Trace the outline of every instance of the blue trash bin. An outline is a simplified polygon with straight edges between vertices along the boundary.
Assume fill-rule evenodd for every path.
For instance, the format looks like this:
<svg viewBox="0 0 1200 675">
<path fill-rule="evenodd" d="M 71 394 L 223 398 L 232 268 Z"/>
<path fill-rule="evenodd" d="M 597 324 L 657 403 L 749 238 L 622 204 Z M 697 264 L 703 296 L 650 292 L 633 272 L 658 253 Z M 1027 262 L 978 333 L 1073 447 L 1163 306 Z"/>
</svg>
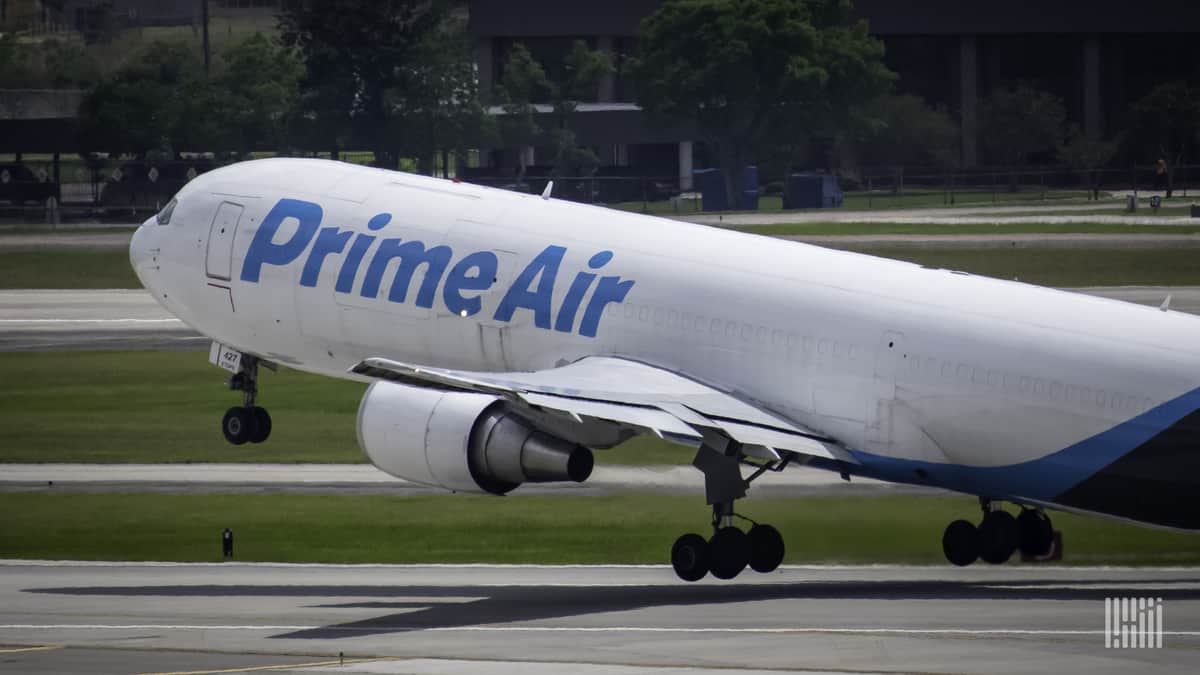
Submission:
<svg viewBox="0 0 1200 675">
<path fill-rule="evenodd" d="M 727 202 L 726 191 L 723 174 L 719 169 L 702 169 L 693 171 L 693 188 L 701 193 L 703 211 L 727 211 Z"/>
<path fill-rule="evenodd" d="M 756 166 L 745 166 L 741 173 L 738 188 L 737 210 L 758 210 L 759 206 L 759 193 L 758 172 Z"/>
</svg>

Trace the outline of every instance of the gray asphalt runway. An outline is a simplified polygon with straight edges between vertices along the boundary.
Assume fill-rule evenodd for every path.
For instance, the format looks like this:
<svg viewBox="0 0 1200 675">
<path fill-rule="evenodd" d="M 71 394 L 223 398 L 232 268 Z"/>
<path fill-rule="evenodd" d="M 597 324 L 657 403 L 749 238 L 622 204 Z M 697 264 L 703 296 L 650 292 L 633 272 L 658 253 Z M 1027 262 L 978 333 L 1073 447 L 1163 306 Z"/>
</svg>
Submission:
<svg viewBox="0 0 1200 675">
<path fill-rule="evenodd" d="M 391 495 L 442 494 L 446 491 L 396 479 L 367 464 L 338 465 L 304 464 L 5 464 L 0 467 L 0 492 L 37 492 L 60 491 L 83 492 L 245 493 L 386 494 Z M 585 484 L 555 483 L 524 485 L 521 494 L 590 495 L 637 491 L 676 494 L 704 494 L 703 476 L 691 466 L 655 466 L 635 467 L 600 464 Z M 783 472 L 766 474 L 752 485 L 754 496 L 809 496 L 823 494 L 867 494 L 885 491 L 890 494 L 938 494 L 938 489 L 887 483 L 859 477 L 847 483 L 837 473 L 794 465 Z"/>
<path fill-rule="evenodd" d="M 207 349 L 209 342 L 159 306 L 147 292 L 140 290 L 0 290 L 0 351 L 36 351 L 85 349 Z M 1155 306 L 1159 306 L 1168 294 L 1172 295 L 1171 309 L 1200 314 L 1200 287 L 1159 287 L 1125 286 L 1072 289 L 1084 293 Z"/>
<path fill-rule="evenodd" d="M 283 672 L 394 673 L 677 673 L 680 669 L 738 673 L 765 670 L 803 672 L 1040 673 L 1194 673 L 1200 666 L 1200 570 L 1003 567 L 790 567 L 766 576 L 747 572 L 733 582 L 680 583 L 666 567 L 424 566 L 301 566 L 237 564 L 109 564 L 0 562 L 0 645 L 0 662 L 11 672 L 33 673 L 207 671 L 292 665 Z M 1105 597 L 1162 597 L 1163 648 L 1105 648 Z"/>
</svg>

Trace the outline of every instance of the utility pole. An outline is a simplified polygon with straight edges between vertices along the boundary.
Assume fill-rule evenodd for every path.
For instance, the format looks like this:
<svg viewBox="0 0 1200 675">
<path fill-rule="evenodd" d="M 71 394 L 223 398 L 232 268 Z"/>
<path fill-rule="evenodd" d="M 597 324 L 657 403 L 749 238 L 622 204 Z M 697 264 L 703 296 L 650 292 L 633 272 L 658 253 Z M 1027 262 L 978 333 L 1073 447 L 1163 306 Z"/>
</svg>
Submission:
<svg viewBox="0 0 1200 675">
<path fill-rule="evenodd" d="M 203 49 L 204 65 L 206 77 L 209 75 L 211 58 L 210 53 L 209 28 L 209 0 L 201 0 L 202 10 L 202 23 Z"/>
</svg>

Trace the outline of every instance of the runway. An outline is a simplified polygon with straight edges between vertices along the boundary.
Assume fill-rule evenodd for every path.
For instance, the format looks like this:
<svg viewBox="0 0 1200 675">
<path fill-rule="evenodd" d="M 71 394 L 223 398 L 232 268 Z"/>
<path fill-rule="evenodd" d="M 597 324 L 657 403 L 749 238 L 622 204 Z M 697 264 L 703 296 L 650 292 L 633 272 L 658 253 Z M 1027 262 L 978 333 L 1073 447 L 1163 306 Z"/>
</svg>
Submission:
<svg viewBox="0 0 1200 675">
<path fill-rule="evenodd" d="M 209 341 L 163 309 L 145 290 L 0 290 L 0 351 L 100 350 L 105 349 L 207 349 Z M 1200 315 L 1200 287 L 1115 286 L 1066 289 L 1093 295 L 1159 307 L 1168 294 L 1172 295 L 1171 309 Z"/>
<path fill-rule="evenodd" d="M 177 494 L 286 493 L 331 494 L 442 495 L 446 491 L 394 478 L 369 464 L 4 464 L 0 472 L 0 492 L 159 492 Z M 674 465 L 637 467 L 599 464 L 585 483 L 551 483 L 522 485 L 521 494 L 579 495 L 602 495 L 633 491 L 661 494 L 704 494 L 703 475 L 693 467 Z M 932 488 L 889 483 L 858 477 L 846 482 L 837 473 L 795 465 L 782 472 L 773 473 L 753 483 L 753 494 L 760 497 L 835 494 L 937 494 L 943 491 Z"/>
<path fill-rule="evenodd" d="M 1005 567 L 789 567 L 766 576 L 746 572 L 734 582 L 679 583 L 668 568 L 656 566 L 360 566 L 227 564 L 9 563 L 0 563 L 0 646 L 0 662 L 17 673 L 173 672 L 297 665 L 281 672 L 393 673 L 673 673 L 683 669 L 715 673 L 778 672 L 1067 673 L 1192 673 L 1200 664 L 1200 571 L 1187 569 L 1132 569 Z M 1105 597 L 1162 597 L 1162 649 L 1105 649 Z M 47 646 L 40 651 L 6 651 Z"/>
</svg>

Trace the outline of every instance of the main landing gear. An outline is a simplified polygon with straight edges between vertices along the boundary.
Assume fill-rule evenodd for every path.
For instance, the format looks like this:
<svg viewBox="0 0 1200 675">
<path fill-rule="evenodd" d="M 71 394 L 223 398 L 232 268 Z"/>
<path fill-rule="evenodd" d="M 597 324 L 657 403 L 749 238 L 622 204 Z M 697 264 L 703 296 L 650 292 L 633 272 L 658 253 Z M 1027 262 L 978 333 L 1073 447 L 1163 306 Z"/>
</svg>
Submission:
<svg viewBox="0 0 1200 675">
<path fill-rule="evenodd" d="M 956 520 L 948 525 L 943 536 L 943 551 L 948 561 L 957 566 L 967 566 L 980 559 L 990 564 L 1001 564 L 1009 560 L 1017 550 L 1028 556 L 1041 556 L 1049 553 L 1053 543 L 1053 529 L 1050 519 L 1042 510 L 1023 508 L 1019 516 L 1015 517 L 1002 509 L 1001 505 L 990 500 L 981 498 L 983 517 L 978 526 L 964 520 Z"/>
<path fill-rule="evenodd" d="M 226 383 L 231 390 L 243 391 L 243 405 L 229 408 L 224 415 L 222 422 L 222 432 L 228 442 L 235 445 L 241 445 L 245 443 L 261 443 L 269 437 L 272 427 L 271 417 L 265 409 L 255 404 L 257 392 L 258 367 L 261 361 L 256 357 L 244 353 L 241 357 L 239 369 Z"/>
<path fill-rule="evenodd" d="M 671 550 L 671 563 L 677 575 L 685 581 L 698 581 L 710 572 L 719 579 L 733 579 L 748 566 L 755 571 L 764 573 L 774 571 L 782 561 L 785 551 L 783 538 L 777 529 L 769 525 L 757 523 L 735 513 L 733 509 L 735 500 L 744 497 L 749 483 L 768 470 L 781 471 L 790 458 L 781 461 L 757 466 L 757 471 L 747 479 L 742 478 L 739 467 L 742 462 L 742 445 L 722 436 L 705 434 L 705 439 L 693 463 L 705 476 L 706 498 L 712 509 L 712 536 L 707 539 L 696 533 L 684 534 L 676 540 Z M 733 524 L 734 518 L 739 518 L 752 524 L 747 533 Z"/>
</svg>

